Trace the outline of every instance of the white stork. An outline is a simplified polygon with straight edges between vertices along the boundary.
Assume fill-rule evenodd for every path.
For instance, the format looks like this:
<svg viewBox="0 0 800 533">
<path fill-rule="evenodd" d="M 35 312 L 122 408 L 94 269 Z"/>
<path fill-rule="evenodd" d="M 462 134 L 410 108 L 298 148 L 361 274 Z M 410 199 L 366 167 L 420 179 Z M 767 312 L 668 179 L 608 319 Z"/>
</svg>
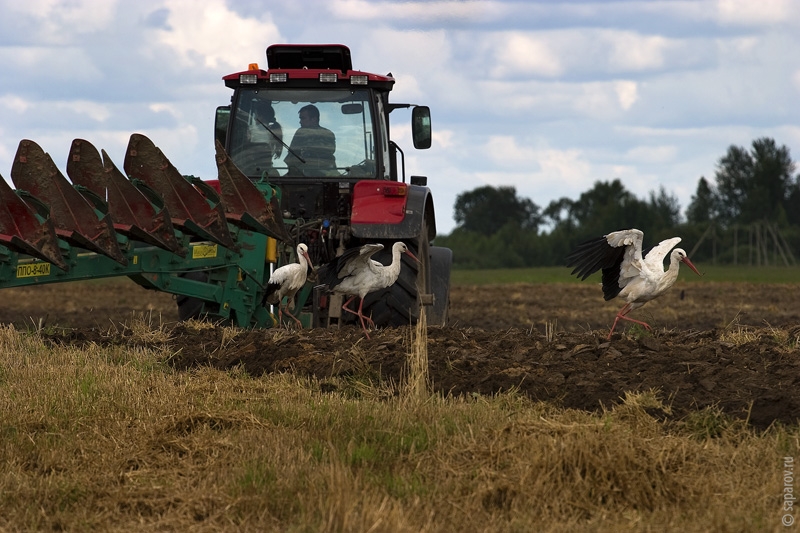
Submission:
<svg viewBox="0 0 800 533">
<path fill-rule="evenodd" d="M 674 248 L 681 240 L 680 236 L 662 241 L 643 256 L 642 251 L 643 232 L 636 229 L 628 229 L 614 232 L 578 245 L 567 257 L 567 267 L 574 267 L 573 274 L 584 280 L 593 273 L 602 270 L 602 286 L 606 302 L 618 296 L 628 302 L 617 314 L 608 336 L 609 341 L 619 320 L 625 320 L 639 324 L 650 330 L 648 323 L 629 318 L 627 314 L 659 296 L 672 286 L 677 279 L 680 261 L 684 263 L 696 273 L 702 275 L 689 259 L 684 249 Z M 669 269 L 664 270 L 664 259 L 671 249 Z"/>
<path fill-rule="evenodd" d="M 418 262 L 419 261 L 403 242 L 395 242 L 392 247 L 392 263 L 386 267 L 371 257 L 385 247 L 381 244 L 369 244 L 348 249 L 329 263 L 321 267 L 318 273 L 318 278 L 327 292 L 351 297 L 342 305 L 342 310 L 358 316 L 367 338 L 369 337 L 365 321 L 374 326 L 374 322 L 370 318 L 363 315 L 363 300 L 367 294 L 390 286 L 396 282 L 400 272 L 402 254 L 406 254 Z M 357 311 L 352 310 L 348 306 L 357 296 L 361 300 Z"/>
<path fill-rule="evenodd" d="M 295 295 L 306 283 L 308 272 L 313 269 L 306 244 L 300 243 L 296 249 L 298 262 L 285 265 L 275 270 L 268 280 L 262 304 L 278 305 L 278 324 L 282 323 L 282 301 L 285 296 L 287 300 L 285 312 L 302 327 L 300 320 L 290 313 L 288 308 Z"/>
</svg>

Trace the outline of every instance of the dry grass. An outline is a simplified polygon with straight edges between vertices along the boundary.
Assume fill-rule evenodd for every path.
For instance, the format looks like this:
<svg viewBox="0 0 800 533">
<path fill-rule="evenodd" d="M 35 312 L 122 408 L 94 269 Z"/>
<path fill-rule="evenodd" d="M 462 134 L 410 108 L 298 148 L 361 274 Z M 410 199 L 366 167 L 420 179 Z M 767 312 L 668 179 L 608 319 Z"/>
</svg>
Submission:
<svg viewBox="0 0 800 533">
<path fill-rule="evenodd" d="M 447 398 L 431 395 L 425 367 L 424 328 L 416 331 L 406 382 L 371 394 L 328 393 L 316 382 L 285 374 L 255 378 L 243 372 L 204 369 L 177 373 L 162 362 L 171 358 L 170 352 L 134 347 L 51 347 L 34 334 L 1 328 L 0 345 L 0 531 L 327 531 L 422 532 L 445 531 L 782 531 L 783 457 L 797 457 L 799 429 L 775 427 L 760 435 L 710 409 L 680 423 L 665 424 L 650 414 L 669 411 L 655 391 L 628 395 L 620 405 L 601 414 L 561 410 L 510 393 L 493 397 Z M 371 380 L 361 381 L 365 393 Z"/>
</svg>

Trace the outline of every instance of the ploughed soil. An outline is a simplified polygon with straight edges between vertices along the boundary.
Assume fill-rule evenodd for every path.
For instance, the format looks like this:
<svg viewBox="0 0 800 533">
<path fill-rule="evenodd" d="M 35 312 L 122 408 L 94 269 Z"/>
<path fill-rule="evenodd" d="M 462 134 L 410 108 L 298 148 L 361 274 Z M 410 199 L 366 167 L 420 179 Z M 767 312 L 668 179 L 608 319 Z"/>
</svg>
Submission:
<svg viewBox="0 0 800 533">
<path fill-rule="evenodd" d="M 536 400 L 545 400 L 567 408 L 599 410 L 618 402 L 628 391 L 657 390 L 668 409 L 658 414 L 668 420 L 708 407 L 720 410 L 733 418 L 744 419 L 760 430 L 774 423 L 796 424 L 800 418 L 800 285 L 728 284 L 680 281 L 665 296 L 630 314 L 653 327 L 650 333 L 623 321 L 609 342 L 606 338 L 621 301 L 603 302 L 601 287 L 595 283 L 489 286 L 453 286 L 451 295 L 450 326 L 427 328 L 427 346 L 430 381 L 437 392 L 455 395 L 486 395 L 513 389 Z M 288 372 L 320 379 L 324 389 L 343 382 L 330 377 L 345 376 L 402 382 L 412 341 L 412 328 L 374 330 L 368 340 L 356 326 L 343 326 L 339 329 L 296 330 L 272 329 L 237 331 L 194 323 L 178 324 L 175 303 L 170 295 L 148 291 L 126 280 L 85 282 L 3 290 L 5 304 L 0 311 L 0 322 L 40 330 L 55 342 L 82 343 L 168 343 L 173 354 L 169 362 L 182 371 L 203 364 L 223 369 L 239 367 L 255 375 L 272 372 Z M 142 315 L 169 333 L 169 340 L 141 341 L 128 326 Z"/>
</svg>

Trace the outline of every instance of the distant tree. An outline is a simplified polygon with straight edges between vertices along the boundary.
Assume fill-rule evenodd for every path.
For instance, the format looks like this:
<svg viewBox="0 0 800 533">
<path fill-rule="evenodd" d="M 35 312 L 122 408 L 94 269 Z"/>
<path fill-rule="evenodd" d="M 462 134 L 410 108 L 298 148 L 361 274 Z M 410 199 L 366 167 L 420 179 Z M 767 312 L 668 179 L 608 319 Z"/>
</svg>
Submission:
<svg viewBox="0 0 800 533">
<path fill-rule="evenodd" d="M 651 190 L 650 194 L 650 198 L 648 203 L 649 219 L 653 227 L 658 229 L 667 228 L 673 228 L 681 223 L 680 204 L 674 195 L 668 194 L 665 188 L 661 186 L 657 194 Z"/>
<path fill-rule="evenodd" d="M 726 155 L 720 159 L 716 173 L 716 186 L 719 199 L 718 208 L 721 221 L 726 224 L 731 224 L 736 222 L 745 224 L 764 219 L 775 221 L 785 220 L 788 211 L 798 209 L 789 205 L 789 200 L 797 186 L 797 181 L 792 176 L 795 166 L 790 157 L 789 149 L 785 146 L 777 147 L 774 140 L 769 138 L 761 138 L 753 141 L 750 153 L 741 147 L 730 146 Z"/>
<path fill-rule="evenodd" d="M 699 224 L 708 222 L 716 217 L 717 206 L 718 200 L 716 194 L 712 187 L 704 177 L 700 177 L 695 195 L 694 194 L 686 211 L 686 217 L 688 222 L 694 224 Z"/>
<path fill-rule="evenodd" d="M 572 228 L 575 224 L 572 214 L 574 210 L 574 201 L 565 197 L 559 199 L 551 201 L 548 205 L 542 212 L 544 222 L 548 222 L 555 227 L 565 225 Z"/>
<path fill-rule="evenodd" d="M 573 203 L 570 215 L 575 221 L 582 232 L 594 234 L 599 231 L 609 232 L 634 226 L 639 217 L 641 203 L 632 193 L 626 190 L 620 180 L 617 179 L 611 182 L 596 182 L 593 188 L 581 194 L 577 201 Z"/>
<path fill-rule="evenodd" d="M 454 207 L 454 219 L 458 226 L 466 230 L 488 236 L 493 235 L 509 223 L 520 229 L 537 231 L 542 219 L 539 207 L 529 199 L 519 198 L 513 186 L 502 186 L 498 187 L 484 186 L 458 195 Z"/>
</svg>

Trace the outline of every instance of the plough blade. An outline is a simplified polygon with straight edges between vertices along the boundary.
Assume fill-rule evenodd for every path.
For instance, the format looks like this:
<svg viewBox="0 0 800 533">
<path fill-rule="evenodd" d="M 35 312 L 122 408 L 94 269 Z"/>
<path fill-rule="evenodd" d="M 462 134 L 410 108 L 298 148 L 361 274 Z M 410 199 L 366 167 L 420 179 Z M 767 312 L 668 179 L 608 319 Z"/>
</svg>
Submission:
<svg viewBox="0 0 800 533">
<path fill-rule="evenodd" d="M 59 170 L 49 155 L 44 152 L 38 144 L 29 140 L 21 140 L 12 166 L 11 177 L 17 189 L 22 189 L 49 205 L 52 219 L 57 235 L 73 245 L 104 255 L 123 265 L 127 265 L 127 260 L 118 245 L 110 216 L 106 213 L 98 215 L 94 206 L 71 185 Z"/>
<path fill-rule="evenodd" d="M 0 243 L 12 250 L 38 258 L 53 264 L 66 272 L 67 266 L 60 251 L 55 228 L 50 218 L 44 218 L 41 222 L 36 214 L 11 188 L 4 178 L 0 175 Z"/>
<path fill-rule="evenodd" d="M 290 243 L 291 239 L 281 217 L 279 204 L 275 195 L 268 201 L 247 176 L 243 174 L 230 158 L 219 141 L 216 141 L 216 158 L 221 195 L 225 208 L 227 219 L 233 224 L 266 234 L 280 241 Z"/>
<path fill-rule="evenodd" d="M 212 206 L 198 190 L 182 176 L 161 151 L 146 136 L 139 134 L 131 134 L 123 166 L 125 171 L 131 178 L 140 180 L 157 192 L 164 200 L 166 206 L 172 217 L 173 224 L 188 232 L 221 245 L 234 251 L 237 247 L 228 229 L 222 205 L 218 203 Z"/>
<path fill-rule="evenodd" d="M 73 183 L 84 187 L 107 201 L 113 224 L 115 230 L 135 240 L 144 242 L 172 252 L 183 257 L 188 253 L 177 240 L 168 210 L 161 205 L 155 205 L 130 182 L 114 164 L 103 149 L 102 156 L 91 143 L 82 139 L 75 139 L 72 143 L 69 157 L 66 168 L 68 175 Z"/>
</svg>

